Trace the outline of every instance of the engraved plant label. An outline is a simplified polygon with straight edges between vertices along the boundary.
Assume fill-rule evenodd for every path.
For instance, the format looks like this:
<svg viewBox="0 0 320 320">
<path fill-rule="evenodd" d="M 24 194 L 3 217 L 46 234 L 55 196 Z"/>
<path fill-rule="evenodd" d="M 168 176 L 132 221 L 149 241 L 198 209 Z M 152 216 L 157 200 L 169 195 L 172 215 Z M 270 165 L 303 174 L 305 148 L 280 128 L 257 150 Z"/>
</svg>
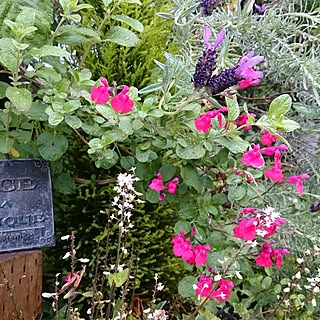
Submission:
<svg viewBox="0 0 320 320">
<path fill-rule="evenodd" d="M 49 162 L 41 160 L 0 160 L 0 252 L 6 252 L 46 247 L 55 246 L 52 195 Z"/>
</svg>

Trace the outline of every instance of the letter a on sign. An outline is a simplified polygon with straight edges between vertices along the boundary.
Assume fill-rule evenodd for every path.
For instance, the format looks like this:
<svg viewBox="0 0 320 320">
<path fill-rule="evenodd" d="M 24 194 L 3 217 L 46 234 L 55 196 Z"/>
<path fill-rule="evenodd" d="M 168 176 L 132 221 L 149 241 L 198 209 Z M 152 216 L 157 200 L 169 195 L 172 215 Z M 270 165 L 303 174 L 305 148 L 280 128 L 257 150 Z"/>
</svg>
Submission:
<svg viewBox="0 0 320 320">
<path fill-rule="evenodd" d="M 49 162 L 41 160 L 0 160 L 0 252 L 8 252 L 54 246 L 55 244 L 53 215 L 52 192 Z"/>
</svg>

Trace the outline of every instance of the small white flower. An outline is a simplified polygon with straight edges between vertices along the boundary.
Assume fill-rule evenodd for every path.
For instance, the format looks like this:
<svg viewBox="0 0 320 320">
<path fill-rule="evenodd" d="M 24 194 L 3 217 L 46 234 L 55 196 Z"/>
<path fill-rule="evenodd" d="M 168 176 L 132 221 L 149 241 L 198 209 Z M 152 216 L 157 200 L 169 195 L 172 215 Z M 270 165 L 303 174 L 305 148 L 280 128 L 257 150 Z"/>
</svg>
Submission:
<svg viewBox="0 0 320 320">
<path fill-rule="evenodd" d="M 197 290 L 198 288 L 197 284 L 193 284 L 192 286 L 194 290 Z"/>
<path fill-rule="evenodd" d="M 214 276 L 214 281 L 218 282 L 219 281 L 223 278 L 222 277 L 220 274 L 218 274 Z"/>
<path fill-rule="evenodd" d="M 68 240 L 70 237 L 70 235 L 64 235 L 66 236 L 61 236 L 61 240 Z"/>
<path fill-rule="evenodd" d="M 71 252 L 66 252 L 62 259 L 66 259 L 70 257 L 71 256 Z"/>
<path fill-rule="evenodd" d="M 160 282 L 159 282 L 156 287 L 157 292 L 158 291 L 162 291 L 164 289 L 164 285 Z"/>
<path fill-rule="evenodd" d="M 293 276 L 293 278 L 300 279 L 301 279 L 301 272 L 300 271 L 296 273 L 297 274 Z"/>
<path fill-rule="evenodd" d="M 317 303 L 315 298 L 314 297 L 311 301 L 312 306 L 315 307 L 317 306 Z"/>
<path fill-rule="evenodd" d="M 304 259 L 302 258 L 297 258 L 296 260 L 298 264 L 302 264 L 304 261 Z"/>
<path fill-rule="evenodd" d="M 156 282 L 158 279 L 158 273 L 155 273 L 154 278 Z"/>
<path fill-rule="evenodd" d="M 52 298 L 57 296 L 56 293 L 44 293 L 46 292 L 42 293 L 42 297 L 45 298 Z"/>
<path fill-rule="evenodd" d="M 243 278 L 239 271 L 235 271 L 235 273 L 238 279 L 242 280 Z"/>
<path fill-rule="evenodd" d="M 83 263 L 88 263 L 90 260 L 87 258 L 81 258 L 77 260 L 80 262 Z"/>
<path fill-rule="evenodd" d="M 290 292 L 290 288 L 288 287 L 286 288 L 284 288 L 283 292 L 287 293 Z"/>
<path fill-rule="evenodd" d="M 91 308 L 90 307 L 87 311 L 87 313 L 89 316 L 92 312 Z"/>
</svg>

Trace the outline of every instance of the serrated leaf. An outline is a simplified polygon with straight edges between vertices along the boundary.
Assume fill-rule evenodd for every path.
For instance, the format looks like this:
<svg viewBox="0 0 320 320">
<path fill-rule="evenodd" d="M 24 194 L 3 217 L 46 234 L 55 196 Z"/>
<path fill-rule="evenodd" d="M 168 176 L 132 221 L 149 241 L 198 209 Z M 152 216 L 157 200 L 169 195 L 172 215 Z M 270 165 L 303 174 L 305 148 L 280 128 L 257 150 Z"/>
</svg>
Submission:
<svg viewBox="0 0 320 320">
<path fill-rule="evenodd" d="M 71 54 L 64 49 L 56 46 L 44 45 L 43 47 L 39 48 L 32 48 L 29 52 L 32 56 L 40 58 L 48 56 L 65 57 L 69 57 L 70 55 Z"/>
<path fill-rule="evenodd" d="M 197 281 L 197 280 L 195 277 L 191 276 L 186 276 L 179 282 L 178 287 L 178 291 L 181 296 L 185 298 L 187 298 L 195 296 L 195 289 L 194 291 L 193 286 Z"/>
<path fill-rule="evenodd" d="M 236 96 L 233 96 L 232 99 L 228 97 L 225 98 L 227 107 L 228 107 L 228 122 L 230 122 L 234 121 L 238 118 L 240 113 L 240 109 L 238 104 Z"/>
<path fill-rule="evenodd" d="M 96 32 L 91 29 L 87 28 L 79 27 L 72 25 L 64 25 L 59 29 L 58 34 L 57 34 L 55 39 L 59 42 L 68 45 L 77 45 L 85 43 L 92 40 L 97 41 L 99 41 L 99 36 Z"/>
<path fill-rule="evenodd" d="M 283 94 L 273 100 L 269 108 L 268 114 L 268 118 L 270 118 L 275 117 L 276 119 L 284 115 L 288 112 L 291 107 L 292 103 L 292 98 L 287 94 Z"/>
<path fill-rule="evenodd" d="M 132 47 L 136 46 L 139 44 L 140 40 L 137 36 L 136 34 L 129 30 L 118 26 L 112 26 L 105 35 L 105 41 L 113 42 L 123 46 Z"/>
<path fill-rule="evenodd" d="M 17 51 L 11 39 L 7 38 L 3 38 L 1 39 L 0 40 L 0 64 L 9 70 L 13 73 L 17 71 L 18 66 L 17 65 L 17 55 L 16 57 Z"/>
<path fill-rule="evenodd" d="M 9 86 L 9 84 L 5 82 L 0 81 L 0 99 L 2 99 L 6 97 L 6 90 Z"/>
<path fill-rule="evenodd" d="M 144 31 L 144 27 L 142 23 L 137 20 L 132 18 L 125 15 L 112 15 L 112 19 L 122 22 L 130 26 L 134 29 L 138 31 L 138 32 L 142 32 Z"/>
<path fill-rule="evenodd" d="M 16 109 L 21 112 L 26 112 L 30 110 L 32 103 L 32 96 L 30 91 L 24 88 L 10 87 L 8 87 L 6 91 L 6 95 Z"/>
</svg>

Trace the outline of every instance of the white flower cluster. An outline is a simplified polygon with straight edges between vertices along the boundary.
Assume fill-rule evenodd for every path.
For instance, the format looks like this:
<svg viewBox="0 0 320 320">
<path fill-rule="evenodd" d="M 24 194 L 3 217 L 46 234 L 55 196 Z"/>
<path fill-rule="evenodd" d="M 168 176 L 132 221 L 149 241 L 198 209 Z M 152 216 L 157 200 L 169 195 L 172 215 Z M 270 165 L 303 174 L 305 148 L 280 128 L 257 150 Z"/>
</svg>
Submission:
<svg viewBox="0 0 320 320">
<path fill-rule="evenodd" d="M 134 203 L 140 200 L 135 198 L 138 194 L 134 188 L 134 182 L 140 180 L 134 175 L 134 169 L 130 169 L 133 173 L 133 174 L 123 173 L 125 174 L 120 173 L 117 178 L 117 184 L 113 189 L 119 194 L 113 198 L 112 206 L 115 208 L 115 212 L 113 212 L 109 219 L 117 221 L 120 229 L 122 233 L 126 233 L 135 226 L 131 222 L 131 218 L 132 214 L 131 212 L 134 208 Z M 126 254 L 126 249 L 122 247 L 122 251 Z"/>
<path fill-rule="evenodd" d="M 152 312 L 150 308 L 147 309 L 143 311 L 147 315 L 147 319 L 158 320 L 166 320 L 168 319 L 168 315 L 167 315 L 165 310 L 156 310 Z"/>
<path fill-rule="evenodd" d="M 257 219 L 258 217 L 260 221 L 260 224 L 263 224 L 266 228 L 270 228 L 275 222 L 279 217 L 280 219 L 280 213 L 275 210 L 274 208 L 267 206 L 267 207 L 259 211 L 256 215 Z M 266 235 L 268 232 L 265 230 L 258 229 L 256 232 L 258 236 L 259 235 L 262 236 L 262 237 Z"/>
</svg>

